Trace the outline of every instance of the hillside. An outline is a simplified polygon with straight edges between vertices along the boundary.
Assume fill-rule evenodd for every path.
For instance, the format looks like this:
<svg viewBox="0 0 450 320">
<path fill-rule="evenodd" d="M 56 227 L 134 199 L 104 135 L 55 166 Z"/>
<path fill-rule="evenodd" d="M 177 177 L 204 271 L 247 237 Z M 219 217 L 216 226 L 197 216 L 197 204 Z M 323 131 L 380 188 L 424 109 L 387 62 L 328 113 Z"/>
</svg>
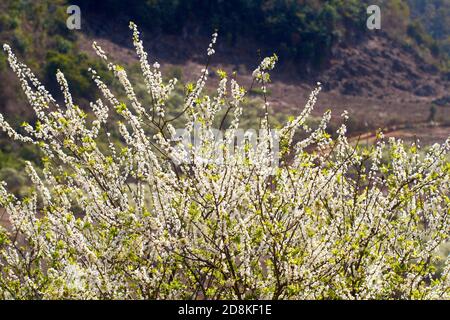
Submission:
<svg viewBox="0 0 450 320">
<path fill-rule="evenodd" d="M 259 57 L 276 53 L 280 58 L 269 88 L 272 116 L 280 122 L 299 111 L 316 82 L 320 81 L 325 86 L 314 114 L 318 116 L 330 108 L 337 117 L 345 108 L 350 114 L 349 132 L 354 136 L 380 128 L 392 130 L 399 126 L 408 126 L 417 137 L 426 136 L 427 143 L 441 140 L 450 134 L 450 100 L 447 38 L 449 30 L 445 21 L 450 15 L 448 11 L 450 0 L 436 1 L 375 1 L 382 8 L 382 29 L 370 31 L 365 27 L 367 2 L 361 1 L 313 1 L 248 0 L 212 1 L 120 1 L 110 0 L 99 2 L 78 0 L 82 13 L 82 30 L 70 31 L 65 27 L 67 0 L 26 1 L 4 0 L 0 4 L 0 41 L 11 44 L 15 51 L 39 76 L 57 98 L 61 98 L 54 74 L 59 67 L 65 74 L 80 105 L 85 108 L 90 100 L 99 95 L 86 70 L 92 65 L 110 83 L 112 78 L 90 48 L 95 39 L 110 52 L 115 61 L 135 71 L 137 59 L 131 48 L 128 21 L 132 19 L 138 23 L 141 29 L 145 46 L 151 54 L 151 59 L 157 59 L 169 75 L 181 76 L 183 82 L 195 81 L 205 61 L 205 50 L 212 30 L 219 29 L 217 53 L 212 62 L 212 71 L 221 68 L 230 73 L 236 71 L 241 82 L 248 87 L 251 81 L 251 73 L 258 63 Z M 24 116 L 32 119 L 30 109 L 25 102 L 17 80 L 7 67 L 4 54 L 0 54 L 0 111 L 9 119 L 19 124 Z M 4 166 L 16 166 L 17 148 L 4 143 L 0 140 L 0 163 Z M 423 128 L 431 119 L 440 127 L 436 130 Z M 258 115 L 259 111 L 249 110 L 247 117 L 251 123 Z M 250 99 L 261 99 L 260 93 L 253 91 Z M 214 87 L 218 78 L 212 74 L 210 88 Z M 19 158 L 29 158 L 29 153 L 21 151 Z"/>
<path fill-rule="evenodd" d="M 314 114 L 319 115 L 328 109 L 332 109 L 334 115 L 339 116 L 345 109 L 349 111 L 351 118 L 351 131 L 355 134 L 369 130 L 399 124 L 413 124 L 427 121 L 431 106 L 436 103 L 443 104 L 437 107 L 436 121 L 446 123 L 450 121 L 450 114 L 447 103 L 450 82 L 433 65 L 429 64 L 414 52 L 398 45 L 382 34 L 353 46 L 338 46 L 335 55 L 330 61 L 327 68 L 309 75 L 292 71 L 296 64 L 291 61 L 282 63 L 272 74 L 272 82 L 269 87 L 269 99 L 273 108 L 272 115 L 276 117 L 280 114 L 292 115 L 297 114 L 317 81 L 323 83 L 324 89 L 319 98 L 319 104 Z M 170 74 L 182 75 L 183 81 L 194 81 L 205 63 L 203 54 L 207 38 L 201 39 L 195 44 L 172 40 L 170 36 L 159 38 L 158 45 L 154 45 L 144 34 L 145 44 L 153 54 L 152 59 L 157 59 L 162 65 L 162 70 Z M 212 64 L 212 70 L 222 69 L 230 73 L 237 71 L 239 81 L 248 88 L 251 83 L 251 72 L 255 66 L 257 59 L 252 59 L 251 49 L 247 53 L 247 64 L 235 63 L 243 54 L 238 44 L 235 48 L 219 48 Z M 96 39 L 100 45 L 108 50 L 115 62 L 125 62 L 131 66 L 138 62 L 132 49 L 115 43 L 108 38 Z M 93 38 L 83 37 L 80 42 L 82 49 L 94 59 L 95 55 L 90 46 Z M 191 51 L 196 53 L 184 58 L 177 57 L 178 50 L 185 53 Z M 218 78 L 213 75 L 209 84 L 211 90 L 217 84 Z M 256 91 L 252 96 L 258 98 Z M 163 51 L 174 55 L 163 54 Z"/>
</svg>

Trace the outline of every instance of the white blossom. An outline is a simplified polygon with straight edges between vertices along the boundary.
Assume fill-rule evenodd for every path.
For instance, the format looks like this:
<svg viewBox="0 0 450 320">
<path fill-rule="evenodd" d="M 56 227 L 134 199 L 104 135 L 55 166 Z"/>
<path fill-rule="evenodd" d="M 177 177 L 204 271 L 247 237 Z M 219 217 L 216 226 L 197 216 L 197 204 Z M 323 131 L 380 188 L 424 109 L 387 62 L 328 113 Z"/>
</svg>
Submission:
<svg viewBox="0 0 450 320">
<path fill-rule="evenodd" d="M 98 44 L 94 43 L 95 50 L 126 91 L 126 101 L 120 101 L 92 68 L 89 72 L 104 98 L 90 103 L 90 117 L 74 101 L 62 70 L 56 74 L 64 97 L 64 107 L 59 106 L 28 68 L 17 59 L 8 45 L 4 46 L 11 68 L 17 75 L 37 119 L 33 124 L 24 123 L 21 129 L 14 129 L 0 113 L 0 129 L 12 140 L 37 145 L 42 155 L 42 169 L 28 162 L 27 169 L 32 187 L 27 197 L 18 198 L 9 192 L 6 183 L 0 183 L 0 207 L 7 209 L 9 227 L 0 226 L 0 299 L 183 299 L 188 298 L 231 299 L 449 299 L 450 262 L 438 252 L 448 244 L 450 227 L 450 166 L 448 161 L 450 141 L 424 149 L 417 145 L 409 146 L 396 139 L 386 141 L 380 133 L 372 146 L 353 145 L 346 137 L 347 112 L 342 115 L 344 122 L 334 134 L 330 132 L 331 111 L 326 111 L 316 126 L 309 121 L 321 89 L 319 83 L 298 116 L 288 121 L 278 132 L 279 150 L 272 152 L 277 141 L 267 112 L 261 120 L 260 134 L 250 131 L 243 134 L 241 143 L 235 143 L 246 93 L 236 80 L 222 76 L 216 92 L 211 95 L 203 93 L 208 77 L 208 64 L 202 71 L 197 81 L 189 87 L 177 114 L 187 119 L 181 135 L 167 112 L 167 103 L 177 83 L 176 79 L 164 81 L 158 63 L 150 64 L 136 25 L 129 23 L 149 99 L 138 98 L 124 68 L 112 62 Z M 264 59 L 252 74 L 256 83 L 265 91 L 277 59 L 276 55 Z M 225 113 L 232 120 L 219 131 L 215 127 Z M 217 37 L 215 33 L 207 50 L 208 56 L 213 53 Z M 270 106 L 267 98 L 261 105 L 266 111 Z"/>
</svg>

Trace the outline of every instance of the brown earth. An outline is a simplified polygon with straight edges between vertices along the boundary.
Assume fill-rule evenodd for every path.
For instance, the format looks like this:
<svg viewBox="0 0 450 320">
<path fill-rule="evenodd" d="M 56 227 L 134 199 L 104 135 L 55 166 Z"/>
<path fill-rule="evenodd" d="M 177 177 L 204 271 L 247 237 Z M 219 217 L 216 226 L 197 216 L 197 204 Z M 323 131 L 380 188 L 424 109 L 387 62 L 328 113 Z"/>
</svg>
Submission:
<svg viewBox="0 0 450 320">
<path fill-rule="evenodd" d="M 383 128 L 382 129 L 385 139 L 393 137 L 402 140 L 407 143 L 417 143 L 423 146 L 430 145 L 437 143 L 442 143 L 449 138 L 449 133 L 450 129 L 448 125 L 436 123 L 424 122 L 426 123 L 420 123 L 413 126 L 403 125 L 395 125 L 391 127 Z M 376 131 L 369 132 L 351 137 L 349 141 L 356 143 L 356 142 L 368 144 L 373 144 L 376 140 Z"/>
<path fill-rule="evenodd" d="M 316 82 L 320 81 L 324 89 L 320 96 L 314 112 L 314 116 L 319 116 L 328 109 L 332 110 L 334 125 L 341 121 L 339 115 L 346 109 L 350 116 L 349 131 L 354 135 L 393 125 L 406 125 L 411 127 L 429 120 L 432 103 L 436 105 L 434 120 L 445 125 L 441 128 L 444 135 L 450 136 L 450 127 L 446 126 L 450 121 L 450 82 L 438 70 L 434 65 L 428 63 L 413 50 L 399 45 L 385 36 L 379 35 L 350 46 L 337 46 L 328 67 L 316 74 L 302 75 L 295 71 L 296 67 L 285 63 L 271 73 L 273 82 L 269 85 L 269 100 L 271 104 L 271 113 L 275 116 L 279 113 L 295 115 L 300 112 Z M 144 37 L 144 45 L 149 51 L 151 61 L 157 60 L 161 63 L 163 72 L 175 69 L 182 70 L 184 81 L 195 81 L 204 65 L 206 55 L 200 44 L 207 44 L 206 39 L 187 43 L 182 39 L 174 37 L 169 39 L 161 38 L 151 42 L 151 37 Z M 240 84 L 249 87 L 252 81 L 251 74 L 256 64 L 257 58 L 255 54 L 253 67 L 249 60 L 249 51 L 239 52 L 239 47 L 245 44 L 237 44 L 234 48 L 226 49 L 218 48 L 217 53 L 214 57 L 211 69 L 215 70 L 219 68 L 231 73 L 236 70 Z M 95 39 L 114 61 L 120 64 L 133 64 L 138 62 L 134 49 L 117 44 L 107 38 Z M 91 47 L 93 38 L 82 36 L 80 43 L 81 49 L 91 55 L 95 55 Z M 212 89 L 216 86 L 218 79 L 212 74 L 208 86 Z M 244 64 L 236 64 L 238 53 L 242 53 Z M 418 134 L 426 134 L 427 128 L 422 128 Z"/>
</svg>

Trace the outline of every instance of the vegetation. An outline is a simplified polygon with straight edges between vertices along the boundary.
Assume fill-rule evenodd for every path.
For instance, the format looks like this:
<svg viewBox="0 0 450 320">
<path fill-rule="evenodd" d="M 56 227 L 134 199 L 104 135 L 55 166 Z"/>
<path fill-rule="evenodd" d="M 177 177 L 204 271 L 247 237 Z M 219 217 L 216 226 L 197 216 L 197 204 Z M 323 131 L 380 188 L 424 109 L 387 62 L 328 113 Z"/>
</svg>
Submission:
<svg viewBox="0 0 450 320">
<path fill-rule="evenodd" d="M 45 0 L 41 1 L 19 0 L 3 0 L 0 4 L 0 43 L 10 43 L 16 50 L 18 55 L 24 59 L 28 65 L 34 69 L 48 88 L 54 90 L 59 88 L 55 78 L 56 69 L 65 70 L 67 78 L 73 86 L 73 93 L 80 98 L 81 104 L 96 96 L 95 86 L 91 84 L 87 70 L 90 66 L 94 66 L 108 80 L 108 75 L 105 68 L 79 51 L 77 44 L 77 33 L 69 31 L 66 25 L 67 14 L 66 10 L 68 1 L 62 0 Z M 7 118 L 17 124 L 23 121 L 23 116 L 28 120 L 34 121 L 33 115 L 19 105 L 24 104 L 24 96 L 15 94 L 20 88 L 15 82 L 11 81 L 11 75 L 7 67 L 6 55 L 0 54 L 0 110 L 15 111 L 7 113 Z M 14 145 L 10 146 L 11 142 L 0 139 L 0 168 L 6 169 L 23 170 L 25 160 L 35 161 L 35 159 L 25 158 L 22 151 Z"/>
<path fill-rule="evenodd" d="M 258 136 L 241 131 L 242 104 L 248 91 L 223 72 L 215 95 L 203 92 L 210 71 L 203 69 L 196 83 L 186 85 L 175 116 L 169 115 L 167 108 L 178 79 L 164 80 L 158 63 L 149 64 L 136 24 L 130 23 L 134 45 L 139 58 L 146 91 L 146 98 L 138 98 L 124 67 L 110 63 L 101 47 L 94 43 L 95 50 L 127 94 L 122 100 L 112 92 L 95 69 L 89 73 L 104 97 L 91 104 L 93 119 L 76 104 L 63 73 L 57 70 L 57 79 L 64 97 L 64 105 L 60 104 L 43 88 L 29 69 L 19 62 L 9 46 L 5 46 L 9 64 L 18 77 L 38 120 L 33 124 L 23 123 L 21 130 L 14 128 L 0 116 L 0 128 L 13 140 L 39 147 L 43 164 L 42 173 L 29 162 L 26 169 L 33 188 L 26 197 L 16 197 L 5 183 L 0 183 L 0 205 L 8 211 L 10 226 L 0 226 L 0 298 L 5 299 L 188 299 L 450 299 L 450 255 L 443 259 L 440 253 L 450 237 L 450 164 L 447 159 L 450 149 L 450 138 L 442 145 L 436 144 L 423 153 L 418 145 L 407 146 L 394 139 L 387 141 L 379 133 L 375 144 L 367 147 L 353 146 L 346 138 L 346 113 L 341 114 L 343 121 L 334 138 L 326 131 L 332 111 L 326 112 L 315 127 L 308 126 L 308 121 L 321 87 L 314 90 L 300 115 L 291 118 L 276 132 L 272 126 L 266 93 L 270 80 L 269 72 L 275 67 L 277 56 L 265 57 L 251 75 L 263 96 Z M 213 56 L 217 34 L 213 35 L 207 54 Z M 185 120 L 181 132 L 172 124 L 179 119 Z M 108 120 L 114 113 L 121 121 Z M 300 132 L 305 138 L 293 139 Z M 109 139 L 113 132 L 119 139 Z"/>
<path fill-rule="evenodd" d="M 146 29 L 157 33 L 182 34 L 208 34 L 215 29 L 219 29 L 232 45 L 237 39 L 253 39 L 260 43 L 277 47 L 279 55 L 283 56 L 283 60 L 293 59 L 303 66 L 310 64 L 317 67 L 323 66 L 330 58 L 333 46 L 341 42 L 353 41 L 366 33 L 366 2 L 354 0 L 301 0 L 258 0 L 202 1 L 198 0 L 172 1 L 158 0 L 125 2 L 117 0 L 94 1 L 78 0 L 83 13 L 107 25 L 109 21 L 136 20 Z M 44 83 L 52 87 L 56 86 L 53 74 L 57 68 L 65 70 L 68 78 L 73 85 L 75 96 L 79 87 L 87 99 L 93 97 L 94 91 L 87 85 L 88 77 L 84 68 L 75 68 L 96 64 L 79 51 L 77 45 L 77 33 L 67 29 L 65 23 L 67 16 L 65 10 L 69 3 L 64 0 L 46 0 L 37 2 L 25 0 L 4 0 L 0 6 L 0 40 L 4 43 L 10 43 L 35 71 L 44 78 Z M 407 38 L 412 38 L 418 49 L 426 48 L 436 55 L 448 55 L 448 41 L 449 33 L 446 12 L 448 12 L 449 1 L 391 0 L 393 1 L 378 1 L 384 8 L 383 15 L 388 33 L 407 43 Z M 0 79 L 5 77 L 5 56 L 0 56 Z M 427 12 L 419 17 L 417 12 Z M 44 64 L 37 62 L 45 60 Z"/>
<path fill-rule="evenodd" d="M 365 24 L 365 6 L 359 1 L 354 0 L 308 1 L 282 1 L 278 0 L 266 1 L 259 0 L 203 1 L 194 0 L 180 1 L 132 1 L 125 4 L 121 1 L 111 0 L 94 3 L 90 1 L 81 1 L 80 5 L 85 7 L 88 12 L 92 11 L 104 16 L 124 15 L 133 18 L 145 27 L 151 30 L 167 33 L 182 34 L 186 30 L 192 28 L 202 34 L 208 34 L 211 30 L 218 29 L 224 32 L 225 39 L 232 43 L 238 38 L 251 38 L 263 43 L 275 45 L 280 49 L 280 54 L 285 54 L 294 59 L 306 61 L 319 65 L 326 61 L 332 47 L 339 40 L 363 32 Z"/>
<path fill-rule="evenodd" d="M 434 54 L 439 54 L 444 56 L 443 66 L 448 72 L 450 68 L 450 0 L 434 0 L 430 1 L 418 0 L 408 0 L 412 11 L 413 21 L 412 25 L 416 29 L 420 29 L 419 33 L 419 43 L 426 43 L 432 50 Z"/>
<path fill-rule="evenodd" d="M 85 54 L 80 52 L 77 46 L 77 33 L 73 32 L 66 27 L 66 20 L 68 16 L 66 12 L 67 1 L 60 0 L 28 1 L 4 0 L 0 5 L 0 42 L 9 43 L 17 50 L 19 55 L 32 67 L 36 70 L 37 74 L 41 75 L 44 81 L 50 88 L 56 88 L 55 72 L 58 68 L 66 71 L 67 77 L 73 84 L 75 93 L 82 92 L 86 99 L 92 98 L 94 93 L 88 82 L 87 68 L 92 65 L 96 66 L 100 72 L 105 71 L 94 61 L 89 60 Z M 0 81 L 5 84 L 7 75 L 5 67 L 6 60 L 3 54 L 0 59 Z"/>
</svg>

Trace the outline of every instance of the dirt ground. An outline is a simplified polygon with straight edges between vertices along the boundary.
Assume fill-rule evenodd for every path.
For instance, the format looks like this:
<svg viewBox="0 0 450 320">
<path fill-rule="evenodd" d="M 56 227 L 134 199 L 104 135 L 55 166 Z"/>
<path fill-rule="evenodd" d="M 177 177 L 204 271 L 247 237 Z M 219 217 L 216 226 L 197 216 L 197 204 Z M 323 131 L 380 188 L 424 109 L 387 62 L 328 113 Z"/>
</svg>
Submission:
<svg viewBox="0 0 450 320">
<path fill-rule="evenodd" d="M 347 130 L 351 136 L 395 125 L 414 127 L 430 119 L 432 102 L 447 96 L 450 91 L 450 83 L 424 61 L 410 52 L 394 45 L 386 39 L 373 39 L 356 47 L 342 48 L 331 62 L 329 68 L 319 74 L 305 77 L 300 80 L 285 64 L 271 73 L 272 82 L 268 87 L 268 99 L 270 103 L 270 114 L 276 117 L 281 113 L 285 115 L 296 115 L 300 113 L 310 93 L 319 81 L 323 84 L 324 89 L 320 94 L 313 115 L 319 117 L 327 110 L 332 110 L 332 122 L 336 127 L 342 120 L 339 116 L 347 109 L 350 119 Z M 444 124 L 440 129 L 425 127 L 415 130 L 392 132 L 392 136 L 416 136 L 426 143 L 439 142 L 450 135 L 450 105 L 435 106 L 434 121 Z M 143 42 L 146 48 L 150 47 L 150 61 L 159 60 L 163 72 L 176 69 L 181 71 L 184 82 L 195 82 L 204 66 L 199 59 L 187 59 L 178 61 L 173 59 L 158 59 L 158 53 L 162 48 L 154 48 L 147 42 Z M 207 86 L 211 90 L 215 89 L 219 79 L 213 72 L 219 68 L 230 74 L 236 71 L 238 83 L 249 89 L 252 79 L 252 67 L 243 64 L 239 65 L 233 64 L 237 57 L 230 51 L 230 58 L 225 60 L 223 52 L 210 67 L 211 72 Z M 131 65 L 139 62 L 133 49 L 119 45 L 107 39 L 95 39 L 109 55 L 114 62 Z M 93 56 L 96 55 L 91 47 L 93 39 L 86 37 L 80 42 L 82 50 Z M 180 41 L 176 45 L 187 46 Z M 193 44 L 198 51 L 199 45 Z"/>
</svg>

